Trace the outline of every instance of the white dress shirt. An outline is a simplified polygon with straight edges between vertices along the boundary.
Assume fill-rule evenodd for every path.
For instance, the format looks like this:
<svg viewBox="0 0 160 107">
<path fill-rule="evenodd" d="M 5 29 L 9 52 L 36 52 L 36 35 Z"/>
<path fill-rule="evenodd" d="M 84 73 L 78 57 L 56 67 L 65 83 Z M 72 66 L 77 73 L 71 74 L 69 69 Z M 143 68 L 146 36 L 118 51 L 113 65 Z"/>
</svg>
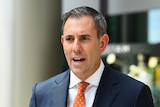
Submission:
<svg viewBox="0 0 160 107">
<path fill-rule="evenodd" d="M 86 107 L 92 107 L 93 102 L 95 97 L 96 91 L 99 84 L 102 73 L 104 69 L 104 65 L 102 61 L 102 59 L 100 65 L 100 66 L 94 74 L 86 80 L 84 81 L 89 83 L 89 86 L 86 88 L 85 93 L 86 103 Z M 77 86 L 78 86 L 77 84 L 83 80 L 80 80 L 71 70 L 70 75 L 71 73 L 70 77 L 70 81 L 69 88 L 68 98 L 67 107 L 71 107 L 73 106 L 74 98 L 76 97 L 78 89 Z"/>
</svg>

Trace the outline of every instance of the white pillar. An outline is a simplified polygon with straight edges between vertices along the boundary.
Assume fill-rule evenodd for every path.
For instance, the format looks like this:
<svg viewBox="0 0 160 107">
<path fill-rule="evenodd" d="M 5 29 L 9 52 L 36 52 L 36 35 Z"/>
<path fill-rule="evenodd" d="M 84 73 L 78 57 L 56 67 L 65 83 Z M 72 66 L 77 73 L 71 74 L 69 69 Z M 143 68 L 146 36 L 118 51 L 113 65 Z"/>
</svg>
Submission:
<svg viewBox="0 0 160 107">
<path fill-rule="evenodd" d="M 33 85 L 37 82 L 48 78 L 59 72 L 60 72 L 60 57 L 61 53 L 60 44 L 60 32 L 61 30 L 60 25 L 61 27 L 60 20 L 61 15 L 60 13 L 61 9 L 60 0 L 54 1 L 56 0 L 17 0 L 16 5 L 16 71 L 14 75 L 15 84 L 14 91 L 14 107 L 28 107 Z"/>
<path fill-rule="evenodd" d="M 14 43 L 13 39 L 14 35 L 13 26 L 14 25 L 13 22 L 14 19 L 13 18 L 14 11 L 13 6 L 14 8 L 13 1 L 14 0 L 0 0 L 0 107 L 11 107 L 12 103 L 12 87 L 13 83 L 12 81 L 13 77 L 12 75 L 14 71 L 14 52 Z"/>
</svg>

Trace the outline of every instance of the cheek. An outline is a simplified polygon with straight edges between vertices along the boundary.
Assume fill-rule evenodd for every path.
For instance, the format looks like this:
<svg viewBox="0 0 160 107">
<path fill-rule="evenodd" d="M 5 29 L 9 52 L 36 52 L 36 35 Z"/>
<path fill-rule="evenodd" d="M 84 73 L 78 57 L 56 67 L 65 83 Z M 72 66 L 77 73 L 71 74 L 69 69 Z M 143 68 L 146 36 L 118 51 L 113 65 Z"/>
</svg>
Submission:
<svg viewBox="0 0 160 107">
<path fill-rule="evenodd" d="M 96 57 L 98 57 L 100 54 L 100 45 L 99 44 L 95 44 L 97 45 L 93 45 L 92 47 L 89 47 L 87 51 L 90 57 L 93 59 Z"/>
<path fill-rule="evenodd" d="M 65 46 L 63 48 L 65 54 L 67 55 L 69 52 L 69 48 Z"/>
<path fill-rule="evenodd" d="M 66 45 L 63 43 L 63 50 L 65 55 L 66 55 L 68 50 Z"/>
</svg>

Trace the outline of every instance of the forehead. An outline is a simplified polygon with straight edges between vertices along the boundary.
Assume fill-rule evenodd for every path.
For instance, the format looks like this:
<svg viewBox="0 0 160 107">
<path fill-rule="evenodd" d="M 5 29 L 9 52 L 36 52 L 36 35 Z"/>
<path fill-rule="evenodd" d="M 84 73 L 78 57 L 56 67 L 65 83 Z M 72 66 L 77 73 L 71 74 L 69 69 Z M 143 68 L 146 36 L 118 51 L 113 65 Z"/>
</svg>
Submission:
<svg viewBox="0 0 160 107">
<path fill-rule="evenodd" d="M 84 16 L 71 16 L 67 19 L 65 24 L 64 25 L 64 30 L 66 30 L 67 28 L 67 30 L 71 28 L 77 29 L 79 27 L 82 29 L 92 28 L 96 28 L 95 23 L 92 16 L 86 15 Z"/>
</svg>

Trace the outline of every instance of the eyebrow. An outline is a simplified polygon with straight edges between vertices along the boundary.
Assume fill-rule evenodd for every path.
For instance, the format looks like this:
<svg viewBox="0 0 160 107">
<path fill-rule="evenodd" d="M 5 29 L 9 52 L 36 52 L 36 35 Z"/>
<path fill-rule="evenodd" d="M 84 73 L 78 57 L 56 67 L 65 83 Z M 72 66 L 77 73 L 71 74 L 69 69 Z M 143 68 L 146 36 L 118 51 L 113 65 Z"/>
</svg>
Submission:
<svg viewBox="0 0 160 107">
<path fill-rule="evenodd" d="M 92 35 L 86 34 L 81 34 L 78 36 L 86 37 L 90 37 Z M 74 35 L 71 34 L 67 34 L 69 35 L 63 35 L 66 37 L 72 37 Z"/>
<path fill-rule="evenodd" d="M 79 36 L 86 36 L 90 37 L 90 35 L 88 34 L 82 34 Z"/>
<path fill-rule="evenodd" d="M 69 34 L 67 35 L 64 35 L 64 37 L 70 37 L 74 35 Z"/>
<path fill-rule="evenodd" d="M 66 38 L 73 38 L 73 35 L 69 34 L 67 35 L 63 35 L 65 39 Z"/>
</svg>

